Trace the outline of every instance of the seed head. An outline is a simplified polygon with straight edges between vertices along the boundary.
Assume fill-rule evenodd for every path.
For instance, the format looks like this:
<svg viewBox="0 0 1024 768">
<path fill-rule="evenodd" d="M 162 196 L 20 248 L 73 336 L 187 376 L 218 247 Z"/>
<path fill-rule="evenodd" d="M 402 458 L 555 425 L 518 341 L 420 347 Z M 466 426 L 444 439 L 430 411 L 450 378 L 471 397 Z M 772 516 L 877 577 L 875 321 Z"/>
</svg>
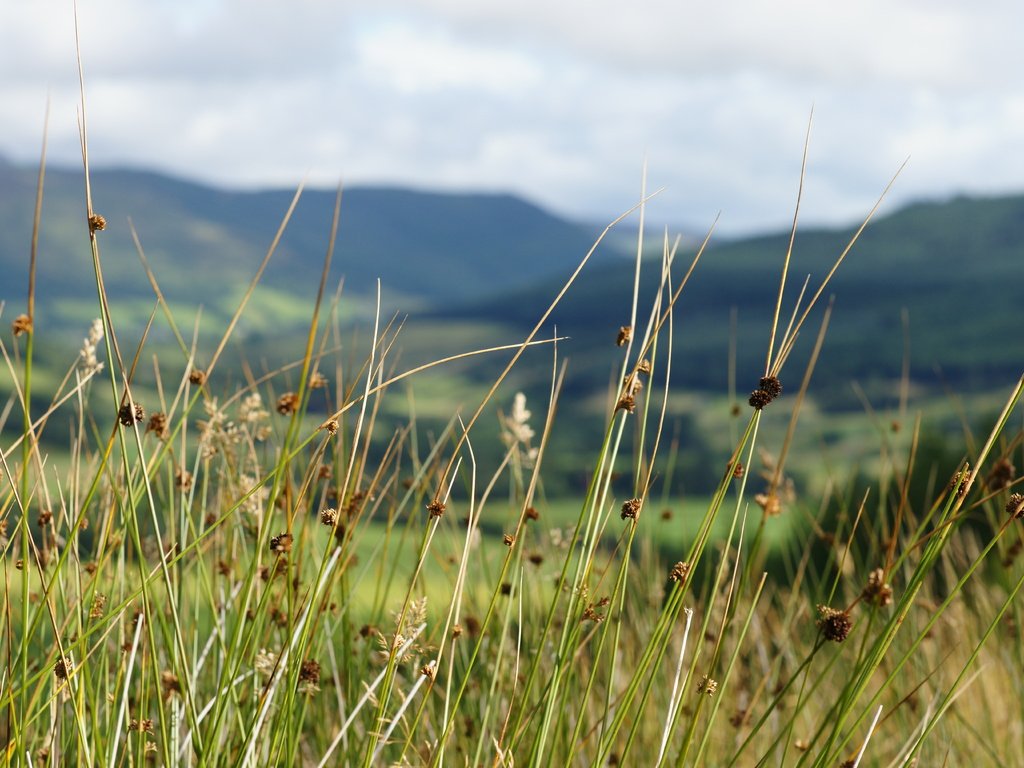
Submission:
<svg viewBox="0 0 1024 768">
<path fill-rule="evenodd" d="M 511 547 L 515 542 L 515 536 L 511 534 L 505 533 L 503 536 L 503 542 L 505 546 Z"/>
<path fill-rule="evenodd" d="M 63 681 L 68 679 L 72 673 L 74 668 L 72 660 L 68 657 L 64 657 L 56 661 L 54 668 L 54 673 L 57 679 Z"/>
<path fill-rule="evenodd" d="M 1020 519 L 1024 518 L 1024 494 L 1020 493 L 1014 493 L 1009 498 L 1009 500 L 1006 506 L 1006 512 L 1015 519 Z"/>
<path fill-rule="evenodd" d="M 771 517 L 780 515 L 782 511 L 781 501 L 778 495 L 774 493 L 767 494 L 763 493 L 755 494 L 755 501 L 762 509 L 766 516 Z"/>
<path fill-rule="evenodd" d="M 301 664 L 298 683 L 298 691 L 305 693 L 313 693 L 319 690 L 319 684 L 321 673 L 321 666 L 316 660 L 308 659 Z"/>
<path fill-rule="evenodd" d="M 88 222 L 90 233 L 96 233 L 94 232 L 105 230 L 107 225 L 106 219 L 101 215 L 94 213 L 88 217 Z"/>
<path fill-rule="evenodd" d="M 323 374 L 318 371 L 316 371 L 311 374 L 309 381 L 309 389 L 318 389 L 326 387 L 328 380 Z"/>
<path fill-rule="evenodd" d="M 1015 467 L 1007 458 L 1003 457 L 994 465 L 987 478 L 987 483 L 992 490 L 1001 490 L 1010 486 L 1013 481 L 1015 473 Z"/>
<path fill-rule="evenodd" d="M 333 508 L 324 508 L 320 514 L 320 520 L 323 525 L 333 528 L 338 518 L 337 510 Z"/>
<path fill-rule="evenodd" d="M 862 593 L 864 599 L 873 604 L 882 607 L 889 605 L 892 601 L 893 595 L 893 591 L 891 586 L 885 582 L 885 574 L 883 568 L 876 568 L 869 575 L 867 583 Z"/>
<path fill-rule="evenodd" d="M 182 468 L 178 468 L 175 473 L 175 487 L 186 493 L 191 490 L 193 483 L 193 475 L 188 471 Z"/>
<path fill-rule="evenodd" d="M 752 392 L 748 400 L 750 406 L 757 410 L 761 410 L 771 402 L 772 398 L 765 390 L 757 389 Z"/>
<path fill-rule="evenodd" d="M 710 697 L 716 693 L 719 685 L 717 681 L 705 674 L 702 676 L 702 680 L 698 683 L 697 690 L 698 694 L 705 694 Z"/>
<path fill-rule="evenodd" d="M 161 673 L 161 686 L 164 692 L 165 697 L 169 697 L 173 693 L 181 694 L 182 690 L 180 682 L 177 676 L 169 670 L 166 670 Z"/>
<path fill-rule="evenodd" d="M 535 521 L 539 519 L 539 513 L 537 509 L 532 506 L 528 506 L 525 511 L 525 515 L 526 519 Z"/>
<path fill-rule="evenodd" d="M 955 491 L 958 502 L 963 499 L 967 492 L 972 476 L 969 465 L 965 465 L 963 469 L 954 474 L 947 487 L 947 492 L 951 493 Z"/>
<path fill-rule="evenodd" d="M 337 420 L 332 418 L 323 423 L 319 428 L 325 430 L 332 436 L 336 435 L 338 431 L 339 425 Z"/>
<path fill-rule="evenodd" d="M 15 337 L 21 336 L 23 333 L 30 332 L 33 326 L 32 319 L 26 314 L 21 314 L 16 317 L 12 323 L 12 332 Z"/>
<path fill-rule="evenodd" d="M 684 582 L 689 573 L 690 569 L 690 564 L 679 560 L 671 569 L 669 577 L 673 582 Z"/>
<path fill-rule="evenodd" d="M 446 507 L 445 503 L 437 499 L 433 499 L 427 506 L 427 510 L 429 511 L 431 519 L 440 517 L 444 514 Z"/>
<path fill-rule="evenodd" d="M 621 326 L 616 339 L 616 345 L 620 347 L 629 342 L 632 336 L 632 326 Z"/>
<path fill-rule="evenodd" d="M 774 376 L 767 376 L 761 378 L 759 382 L 759 388 L 766 393 L 773 399 L 778 398 L 782 392 L 782 385 L 778 378 Z"/>
<path fill-rule="evenodd" d="M 143 407 L 139 403 L 135 403 L 133 408 L 131 403 L 126 403 L 119 408 L 118 417 L 119 421 L 123 426 L 128 427 L 143 421 L 145 416 Z"/>
<path fill-rule="evenodd" d="M 89 618 L 102 618 L 107 599 L 106 595 L 102 593 L 96 593 L 93 598 L 89 613 Z"/>
<path fill-rule="evenodd" d="M 435 681 L 437 670 L 437 664 L 436 660 L 432 660 L 421 667 L 419 671 L 421 675 L 427 678 L 431 681 Z"/>
<path fill-rule="evenodd" d="M 286 392 L 279 397 L 276 404 L 276 409 L 279 414 L 286 415 L 294 413 L 297 409 L 299 403 L 299 399 L 297 394 L 293 392 Z"/>
<path fill-rule="evenodd" d="M 642 500 L 639 498 L 634 498 L 625 502 L 622 506 L 620 515 L 623 520 L 630 519 L 637 520 L 642 504 Z"/>
<path fill-rule="evenodd" d="M 293 540 L 293 536 L 287 532 L 271 537 L 270 544 L 270 550 L 277 554 L 286 554 L 291 551 Z"/>
<path fill-rule="evenodd" d="M 634 396 L 624 393 L 620 397 L 616 404 L 615 411 L 624 410 L 629 413 L 634 413 L 636 408 L 636 402 Z"/>
<path fill-rule="evenodd" d="M 840 643 L 846 639 L 853 625 L 848 612 L 844 610 L 837 610 L 820 604 L 817 609 L 819 614 L 817 625 L 825 638 L 830 641 Z"/>
<path fill-rule="evenodd" d="M 146 433 L 154 432 L 158 438 L 163 439 L 167 433 L 167 415 L 161 412 L 154 412 L 150 417 L 147 424 Z"/>
</svg>

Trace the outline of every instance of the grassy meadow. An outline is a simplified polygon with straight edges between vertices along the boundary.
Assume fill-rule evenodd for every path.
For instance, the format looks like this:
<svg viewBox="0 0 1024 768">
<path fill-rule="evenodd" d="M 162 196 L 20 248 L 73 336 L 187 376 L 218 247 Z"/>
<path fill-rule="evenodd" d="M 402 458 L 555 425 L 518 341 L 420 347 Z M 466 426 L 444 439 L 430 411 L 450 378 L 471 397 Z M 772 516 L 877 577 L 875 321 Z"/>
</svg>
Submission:
<svg viewBox="0 0 1024 768">
<path fill-rule="evenodd" d="M 675 321 L 705 247 L 683 254 L 666 242 L 659 260 L 637 258 L 627 325 L 606 343 L 616 362 L 606 394 L 565 412 L 587 425 L 564 423 L 564 355 L 547 321 L 597 248 L 585 253 L 528 335 L 502 341 L 503 327 L 448 338 L 453 358 L 425 361 L 398 352 L 444 332 L 442 326 L 405 326 L 361 300 L 372 321 L 355 335 L 345 294 L 328 281 L 343 196 L 322 226 L 326 258 L 303 307 L 257 287 L 279 236 L 248 286 L 223 286 L 235 309 L 228 322 L 183 321 L 150 271 L 154 303 L 118 307 L 106 289 L 103 248 L 108 229 L 87 182 L 78 233 L 91 254 L 94 278 L 72 310 L 83 319 L 81 349 L 57 365 L 54 350 L 73 341 L 38 338 L 34 320 L 37 237 L 33 237 L 25 304 L 3 306 L 2 489 L 0 493 L 4 629 L 0 643 L 0 744 L 9 765 L 200 766 L 843 766 L 1024 765 L 1021 521 L 1021 381 L 1000 382 L 998 396 L 913 402 L 909 377 L 899 384 L 896 407 L 835 415 L 815 405 L 813 380 L 821 348 L 828 345 L 829 280 L 855 252 L 859 229 L 820 280 L 801 290 L 788 275 L 790 250 L 780 249 L 772 319 L 762 330 L 764 367 L 731 372 L 729 389 L 711 397 L 677 387 L 672 350 L 686 330 Z M 242 326 L 272 337 L 275 317 L 295 321 L 300 311 L 309 331 L 271 366 L 235 335 Z M 672 422 L 680 409 L 692 413 L 706 461 L 696 464 Z M 954 444 L 921 426 L 943 418 L 963 425 Z M 453 375 L 483 360 L 499 371 L 489 380 Z M 523 366 L 544 395 L 524 397 L 514 384 Z M 656 291 L 640 291 L 640 273 L 654 269 Z M 35 222 L 45 193 L 45 161 L 41 164 Z M 294 204 L 281 212 L 280 235 L 290 224 Z"/>
</svg>

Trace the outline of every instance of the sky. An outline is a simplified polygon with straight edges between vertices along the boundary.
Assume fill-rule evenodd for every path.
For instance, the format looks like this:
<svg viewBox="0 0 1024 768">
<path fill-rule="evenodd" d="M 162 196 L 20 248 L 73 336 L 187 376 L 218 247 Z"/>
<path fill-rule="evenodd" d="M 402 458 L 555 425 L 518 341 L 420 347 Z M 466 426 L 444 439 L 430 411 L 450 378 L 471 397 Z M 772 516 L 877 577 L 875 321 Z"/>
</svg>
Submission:
<svg viewBox="0 0 1024 768">
<path fill-rule="evenodd" d="M 790 225 L 807 127 L 813 110 L 801 222 L 805 224 L 848 224 L 864 215 L 904 160 L 910 159 L 886 203 L 890 209 L 911 200 L 1024 191 L 1024 45 L 1024 3 L 869 0 L 841 4 L 796 0 L 739 0 L 711 3 L 604 0 L 419 0 L 364 2 L 309 0 L 78 0 L 91 164 L 150 168 L 226 187 L 294 187 L 303 177 L 315 185 L 393 184 L 427 189 L 513 191 L 563 215 L 599 222 L 609 220 L 637 202 L 646 165 L 648 190 L 665 187 L 651 206 L 652 219 L 700 232 L 720 213 L 720 231 L 739 234 Z M 19 162 L 36 163 L 47 123 L 50 162 L 80 165 L 78 130 L 79 99 L 72 0 L 7 0 L 0 25 L 0 154 Z"/>
</svg>

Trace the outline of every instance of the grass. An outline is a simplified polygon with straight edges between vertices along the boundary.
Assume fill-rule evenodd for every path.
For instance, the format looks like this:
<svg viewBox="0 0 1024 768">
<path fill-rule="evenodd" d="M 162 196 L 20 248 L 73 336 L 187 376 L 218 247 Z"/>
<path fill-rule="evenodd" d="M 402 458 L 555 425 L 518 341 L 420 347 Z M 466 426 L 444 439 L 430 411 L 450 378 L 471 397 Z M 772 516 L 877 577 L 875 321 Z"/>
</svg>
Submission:
<svg viewBox="0 0 1024 768">
<path fill-rule="evenodd" d="M 254 292 L 281 232 L 246 290 L 215 345 L 200 346 L 209 329 L 182 330 L 151 273 L 156 298 L 136 347 L 128 348 L 103 278 L 102 223 L 91 206 L 84 97 L 82 125 L 86 215 L 80 226 L 92 253 L 99 327 L 63 377 L 35 377 L 34 278 L 12 340 L 2 342 L 10 395 L 2 410 L 3 618 L 0 742 L 13 765 L 661 765 L 1024 765 L 1020 588 L 1024 582 L 1015 457 L 1021 450 L 1018 407 L 1024 381 L 1007 383 L 1003 406 L 984 434 L 966 434 L 958 473 L 919 484 L 920 420 L 895 433 L 864 417 L 879 446 L 868 490 L 859 487 L 842 451 L 808 472 L 822 481 L 797 494 L 788 465 L 832 309 L 813 315 L 832 275 L 855 244 L 858 231 L 824 280 L 792 300 L 785 253 L 763 370 L 738 373 L 759 382 L 750 402 L 715 436 L 731 457 L 713 478 L 711 495 L 680 500 L 666 492 L 679 452 L 669 432 L 669 404 L 688 397 L 673 387 L 674 312 L 704 247 L 686 264 L 665 241 L 657 293 L 641 297 L 639 243 L 629 333 L 622 333 L 614 387 L 595 412 L 597 440 L 576 450 L 592 464 L 585 496 L 569 503 L 544 492 L 565 372 L 557 340 L 544 337 L 545 320 L 591 257 L 587 254 L 525 340 L 460 357 L 499 353 L 508 364 L 492 384 L 457 391 L 462 406 L 438 410 L 445 360 L 423 366 L 436 430 L 421 422 L 415 399 L 416 372 L 395 360 L 402 327 L 379 316 L 359 356 L 347 345 L 343 293 L 327 285 L 342 195 L 325 230 L 325 269 L 308 303 L 309 333 L 293 364 L 264 373 L 243 358 L 240 377 L 225 355 L 248 313 L 272 311 L 274 296 Z M 545 355 L 548 400 L 526 402 L 506 392 L 507 375 L 530 347 L 529 366 Z M 801 372 L 789 357 L 798 332 L 817 338 Z M 46 446 L 63 441 L 69 449 L 55 465 Z M 149 361 L 148 338 L 172 339 Z M 498 430 L 479 429 L 497 415 Z"/>
</svg>

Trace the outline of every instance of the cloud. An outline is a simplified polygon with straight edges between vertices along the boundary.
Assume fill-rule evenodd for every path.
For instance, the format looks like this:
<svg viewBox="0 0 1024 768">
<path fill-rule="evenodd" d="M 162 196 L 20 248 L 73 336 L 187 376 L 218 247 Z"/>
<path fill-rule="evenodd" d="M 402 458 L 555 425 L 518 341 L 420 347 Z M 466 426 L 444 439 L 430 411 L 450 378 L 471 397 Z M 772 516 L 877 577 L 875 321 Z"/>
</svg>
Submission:
<svg viewBox="0 0 1024 768">
<path fill-rule="evenodd" d="M 1024 181 L 1024 160 L 1017 159 L 1024 129 L 1024 87 L 1016 76 L 1024 63 L 1015 38 L 1024 10 L 1002 0 L 978 8 L 947 0 L 894 3 L 875 0 L 841 6 L 798 0 L 740 0 L 726 4 L 579 2 L 474 3 L 463 0 L 401 0 L 369 6 L 313 0 L 238 0 L 132 3 L 122 0 L 97 0 L 79 6 L 93 163 L 150 166 L 227 185 L 293 185 L 305 175 L 314 183 L 379 181 L 428 187 L 513 190 L 569 214 L 600 220 L 612 217 L 636 201 L 644 158 L 650 168 L 650 187 L 668 185 L 654 210 L 664 220 L 702 229 L 720 209 L 725 232 L 786 225 L 791 214 L 808 114 L 815 107 L 804 221 L 844 222 L 862 215 L 905 157 L 912 157 L 893 200 L 970 191 L 1009 191 Z M 51 158 L 76 163 L 78 91 L 72 12 L 64 0 L 14 3 L 0 29 L 0 69 L 19 74 L 0 83 L 0 151 L 25 161 L 38 155 L 47 94 L 51 101 Z"/>
</svg>

